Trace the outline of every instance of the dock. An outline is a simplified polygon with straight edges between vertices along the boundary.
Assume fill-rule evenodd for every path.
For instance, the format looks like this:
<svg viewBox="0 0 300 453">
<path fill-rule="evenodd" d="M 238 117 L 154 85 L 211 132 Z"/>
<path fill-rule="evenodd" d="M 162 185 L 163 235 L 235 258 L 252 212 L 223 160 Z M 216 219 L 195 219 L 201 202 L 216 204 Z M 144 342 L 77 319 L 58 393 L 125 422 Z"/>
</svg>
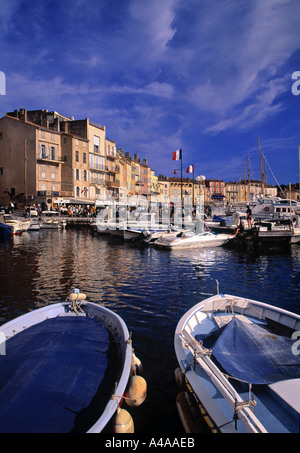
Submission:
<svg viewBox="0 0 300 453">
<path fill-rule="evenodd" d="M 245 230 L 238 233 L 234 241 L 234 244 L 239 246 L 246 245 L 247 248 L 252 247 L 289 247 L 291 244 L 300 242 L 300 234 L 296 234 L 291 231 L 286 229 L 282 230 L 278 229 L 269 230 L 265 230 L 258 228 L 253 228 L 251 229 Z"/>
<path fill-rule="evenodd" d="M 94 223 L 96 219 L 93 217 L 73 217 L 69 216 L 64 218 L 66 221 L 66 228 L 83 227 L 88 227 Z M 58 217 L 61 218 L 63 217 Z"/>
</svg>

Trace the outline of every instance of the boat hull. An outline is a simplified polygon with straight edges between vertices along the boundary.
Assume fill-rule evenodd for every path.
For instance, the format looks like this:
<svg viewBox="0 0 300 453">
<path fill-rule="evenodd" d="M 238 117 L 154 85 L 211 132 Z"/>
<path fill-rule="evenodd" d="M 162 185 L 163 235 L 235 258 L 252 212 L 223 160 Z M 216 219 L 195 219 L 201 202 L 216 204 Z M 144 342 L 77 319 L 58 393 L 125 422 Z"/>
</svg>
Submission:
<svg viewBox="0 0 300 453">
<path fill-rule="evenodd" d="M 224 234 L 216 235 L 209 233 L 205 233 L 202 235 L 197 235 L 194 237 L 189 238 L 185 238 L 183 233 L 183 237 L 177 237 L 173 235 L 163 237 L 155 242 L 155 246 L 162 248 L 169 249 L 201 248 L 218 247 L 224 245 L 232 239 L 233 239 L 233 235 L 226 235 Z"/>
</svg>

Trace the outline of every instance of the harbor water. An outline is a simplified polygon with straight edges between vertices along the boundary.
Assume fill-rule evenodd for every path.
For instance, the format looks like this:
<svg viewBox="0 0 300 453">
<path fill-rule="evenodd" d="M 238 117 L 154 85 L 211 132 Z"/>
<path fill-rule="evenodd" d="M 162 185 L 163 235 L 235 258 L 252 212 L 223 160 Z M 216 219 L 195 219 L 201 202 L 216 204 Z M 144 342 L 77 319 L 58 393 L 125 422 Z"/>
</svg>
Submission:
<svg viewBox="0 0 300 453">
<path fill-rule="evenodd" d="M 87 295 L 88 300 L 102 304 L 119 314 L 123 318 L 132 334 L 133 344 L 137 356 L 143 363 L 143 375 L 148 385 L 147 400 L 139 407 L 129 409 L 135 423 L 135 433 L 155 433 L 184 434 L 176 409 L 176 397 L 178 390 L 174 377 L 174 371 L 177 366 L 173 343 L 176 325 L 182 315 L 191 307 L 214 292 L 216 278 L 219 283 L 220 292 L 239 295 L 269 303 L 300 314 L 300 246 L 296 244 L 285 250 L 270 250 L 264 253 L 254 250 L 242 251 L 223 247 L 177 251 L 159 250 L 153 247 L 141 248 L 115 237 L 100 235 L 93 236 L 87 229 L 68 229 L 64 230 L 45 230 L 24 233 L 20 236 L 0 241 L 0 325 L 28 311 L 49 304 L 64 301 L 73 288 L 78 288 Z"/>
</svg>

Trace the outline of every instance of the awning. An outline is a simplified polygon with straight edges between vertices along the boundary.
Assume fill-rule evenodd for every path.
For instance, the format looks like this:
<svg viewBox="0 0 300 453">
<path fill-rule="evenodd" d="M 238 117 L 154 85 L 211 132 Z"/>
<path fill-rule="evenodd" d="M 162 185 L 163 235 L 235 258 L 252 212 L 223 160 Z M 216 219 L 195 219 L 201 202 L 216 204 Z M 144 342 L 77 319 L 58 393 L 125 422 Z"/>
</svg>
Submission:
<svg viewBox="0 0 300 453">
<path fill-rule="evenodd" d="M 212 199 L 219 199 L 226 198 L 224 195 L 220 194 L 214 194 L 216 195 L 212 195 Z"/>
<path fill-rule="evenodd" d="M 95 201 L 93 201 L 95 200 L 91 201 L 80 199 L 69 199 L 69 200 L 68 204 L 72 204 L 85 205 L 95 205 Z"/>
<path fill-rule="evenodd" d="M 61 205 L 64 204 L 69 204 L 76 205 L 74 204 L 81 205 L 94 205 L 95 203 L 95 201 L 93 200 L 89 200 L 77 198 L 68 198 L 64 199 L 60 198 L 61 199 L 56 199 L 58 200 L 53 199 L 53 203 Z"/>
</svg>

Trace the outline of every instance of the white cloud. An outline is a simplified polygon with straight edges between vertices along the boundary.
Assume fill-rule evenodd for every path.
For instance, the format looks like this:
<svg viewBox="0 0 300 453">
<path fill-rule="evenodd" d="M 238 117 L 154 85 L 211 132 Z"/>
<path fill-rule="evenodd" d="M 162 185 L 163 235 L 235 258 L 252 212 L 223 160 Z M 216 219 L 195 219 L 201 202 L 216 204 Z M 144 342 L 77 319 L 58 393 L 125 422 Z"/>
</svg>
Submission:
<svg viewBox="0 0 300 453">
<path fill-rule="evenodd" d="M 172 22 L 175 14 L 174 10 L 175 4 L 174 0 L 154 0 L 150 1 L 132 0 L 130 6 L 130 10 L 133 21 L 133 26 L 136 33 L 136 43 L 140 46 L 140 38 L 147 49 L 144 50 L 152 53 L 147 55 L 150 59 L 154 56 L 160 55 L 165 49 L 168 43 L 172 38 L 176 30 L 172 26 Z"/>
<path fill-rule="evenodd" d="M 191 42 L 191 48 L 188 56 L 189 60 L 185 60 L 185 67 L 193 68 L 198 77 L 192 77 L 190 70 L 185 72 L 187 79 L 184 96 L 201 111 L 216 115 L 217 125 L 212 126 L 206 130 L 223 130 L 228 127 L 253 125 L 255 116 L 261 120 L 268 114 L 280 111 L 282 106 L 273 106 L 275 99 L 286 90 L 284 75 L 277 75 L 282 66 L 299 46 L 299 32 L 298 19 L 300 12 L 300 3 L 287 0 L 276 0 L 272 2 L 262 2 L 257 0 L 247 4 L 246 8 L 235 9 L 236 2 L 226 2 L 226 6 L 218 10 L 219 2 L 214 2 L 214 12 L 210 8 L 203 10 L 203 14 L 199 19 L 199 32 L 195 31 L 195 46 Z M 197 54 L 200 58 L 197 64 Z"/>
<path fill-rule="evenodd" d="M 11 18 L 12 16 L 16 11 L 20 5 L 22 0 L 15 0 L 5 1 L 1 0 L 0 17 L 0 36 L 3 36 L 11 26 L 12 24 Z"/>
</svg>

